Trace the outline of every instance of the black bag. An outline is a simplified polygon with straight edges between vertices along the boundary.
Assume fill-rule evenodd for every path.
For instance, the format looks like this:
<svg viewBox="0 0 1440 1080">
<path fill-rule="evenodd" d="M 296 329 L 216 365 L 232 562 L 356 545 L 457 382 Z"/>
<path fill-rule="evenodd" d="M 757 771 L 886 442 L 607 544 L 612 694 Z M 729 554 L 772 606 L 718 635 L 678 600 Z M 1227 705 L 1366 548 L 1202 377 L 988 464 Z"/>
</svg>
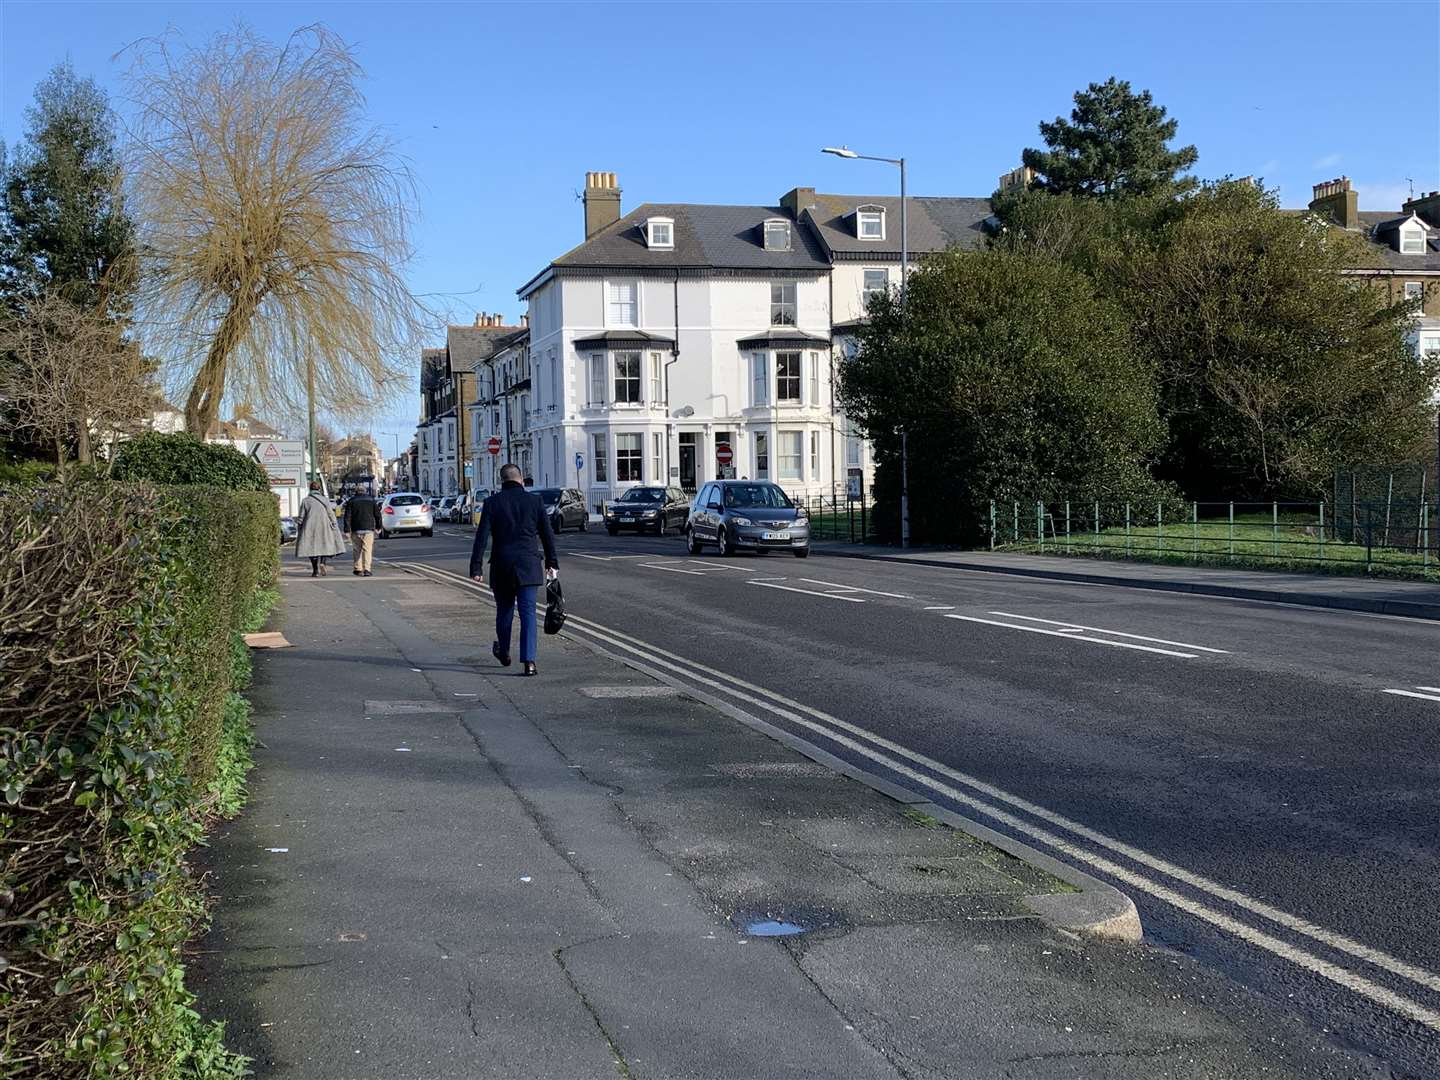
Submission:
<svg viewBox="0 0 1440 1080">
<path fill-rule="evenodd" d="M 548 635 L 558 634 L 564 626 L 566 617 L 562 589 L 557 577 L 548 582 L 546 594 L 547 602 L 544 620 L 544 632 Z"/>
</svg>

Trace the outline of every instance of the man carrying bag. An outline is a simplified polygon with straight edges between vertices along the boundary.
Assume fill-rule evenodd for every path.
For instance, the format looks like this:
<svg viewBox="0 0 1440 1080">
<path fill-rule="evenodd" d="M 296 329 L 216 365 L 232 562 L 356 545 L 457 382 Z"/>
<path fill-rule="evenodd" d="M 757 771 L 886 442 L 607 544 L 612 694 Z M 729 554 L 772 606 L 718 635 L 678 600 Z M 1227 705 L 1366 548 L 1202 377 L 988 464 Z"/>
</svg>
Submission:
<svg viewBox="0 0 1440 1080">
<path fill-rule="evenodd" d="M 487 542 L 494 540 L 490 560 L 490 584 L 496 603 L 496 638 L 491 652 L 504 667 L 511 664 L 510 648 L 514 616 L 518 605 L 520 620 L 520 655 L 523 676 L 536 676 L 537 631 L 536 597 L 539 586 L 558 576 L 558 562 L 551 525 L 540 497 L 527 492 L 521 482 L 521 471 L 512 463 L 501 468 L 502 489 L 485 500 L 472 551 L 470 574 L 474 581 L 484 584 L 484 559 Z M 539 548 L 544 547 L 543 567 Z"/>
</svg>

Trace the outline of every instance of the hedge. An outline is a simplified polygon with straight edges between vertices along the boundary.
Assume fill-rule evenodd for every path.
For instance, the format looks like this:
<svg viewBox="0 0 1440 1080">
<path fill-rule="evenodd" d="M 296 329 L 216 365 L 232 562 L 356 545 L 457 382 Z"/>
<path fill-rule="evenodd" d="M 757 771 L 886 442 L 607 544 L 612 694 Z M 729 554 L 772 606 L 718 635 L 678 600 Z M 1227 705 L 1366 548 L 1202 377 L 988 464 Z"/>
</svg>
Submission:
<svg viewBox="0 0 1440 1080">
<path fill-rule="evenodd" d="M 204 920 L 203 894 L 185 861 L 209 817 L 236 809 L 248 756 L 248 711 L 239 694 L 250 665 L 238 633 L 263 619 L 277 570 L 276 508 L 269 493 L 92 482 L 76 486 L 0 490 L 0 519 L 6 522 L 7 542 L 0 551 L 0 871 L 0 1061 L 5 1077 L 69 1079 L 117 1076 L 157 1079 L 242 1076 L 244 1060 L 223 1050 L 220 1027 L 200 1020 L 184 983 L 180 949 Z"/>
<path fill-rule="evenodd" d="M 257 462 L 228 445 L 206 443 L 190 435 L 150 432 L 120 444 L 117 450 L 113 473 L 114 480 L 141 481 L 177 485 L 213 485 L 234 490 L 268 491 L 269 477 Z"/>
</svg>

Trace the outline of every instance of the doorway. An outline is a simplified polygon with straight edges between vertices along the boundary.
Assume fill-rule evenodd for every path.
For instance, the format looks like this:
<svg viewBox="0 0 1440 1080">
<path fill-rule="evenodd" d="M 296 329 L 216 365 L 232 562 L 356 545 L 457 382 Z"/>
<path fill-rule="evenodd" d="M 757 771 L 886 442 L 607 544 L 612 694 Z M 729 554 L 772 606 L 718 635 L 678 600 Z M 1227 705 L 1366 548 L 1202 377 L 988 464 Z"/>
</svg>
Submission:
<svg viewBox="0 0 1440 1080">
<path fill-rule="evenodd" d="M 698 490 L 697 466 L 698 462 L 697 435 L 693 432 L 682 432 L 678 434 L 679 452 L 679 486 L 688 493 Z"/>
</svg>

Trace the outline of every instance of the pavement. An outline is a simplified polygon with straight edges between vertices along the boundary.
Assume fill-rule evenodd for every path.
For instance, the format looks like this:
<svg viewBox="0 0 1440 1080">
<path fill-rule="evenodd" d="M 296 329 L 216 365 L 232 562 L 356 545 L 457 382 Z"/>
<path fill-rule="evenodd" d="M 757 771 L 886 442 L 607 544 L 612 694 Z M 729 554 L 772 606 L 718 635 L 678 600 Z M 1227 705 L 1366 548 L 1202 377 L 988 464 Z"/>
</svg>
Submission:
<svg viewBox="0 0 1440 1080">
<path fill-rule="evenodd" d="M 492 1078 L 1009 1077 L 1350 1077 L 1400 1075 L 1194 956 L 1165 947 L 1091 940 L 1041 916 L 1047 904 L 1063 906 L 1072 889 L 1009 841 L 993 846 L 942 823 L 953 811 L 915 798 L 892 798 L 825 764 L 828 751 L 800 754 L 798 736 L 773 738 L 730 698 L 681 678 L 667 651 L 641 659 L 576 616 L 575 633 L 542 640 L 539 679 L 522 679 L 489 658 L 488 604 L 457 581 L 398 569 L 422 542 L 387 544 L 375 578 L 356 579 L 343 571 L 315 580 L 287 559 L 276 625 L 296 647 L 259 653 L 254 697 L 260 744 L 246 813 L 220 829 L 202 856 L 216 902 L 214 926 L 190 959 L 204 1014 L 227 1021 L 229 1045 L 253 1057 L 256 1076 L 319 1078 Z M 718 630 L 695 621 L 666 644 L 714 644 Z"/>
<path fill-rule="evenodd" d="M 815 548 L 833 556 L 901 562 L 1047 579 L 1189 593 L 1440 620 L 1440 584 L 1374 576 L 1302 573 L 1154 563 L 1064 555 L 1050 556 L 1001 551 L 960 551 L 928 548 L 900 549 L 857 544 L 818 542 Z"/>
</svg>

